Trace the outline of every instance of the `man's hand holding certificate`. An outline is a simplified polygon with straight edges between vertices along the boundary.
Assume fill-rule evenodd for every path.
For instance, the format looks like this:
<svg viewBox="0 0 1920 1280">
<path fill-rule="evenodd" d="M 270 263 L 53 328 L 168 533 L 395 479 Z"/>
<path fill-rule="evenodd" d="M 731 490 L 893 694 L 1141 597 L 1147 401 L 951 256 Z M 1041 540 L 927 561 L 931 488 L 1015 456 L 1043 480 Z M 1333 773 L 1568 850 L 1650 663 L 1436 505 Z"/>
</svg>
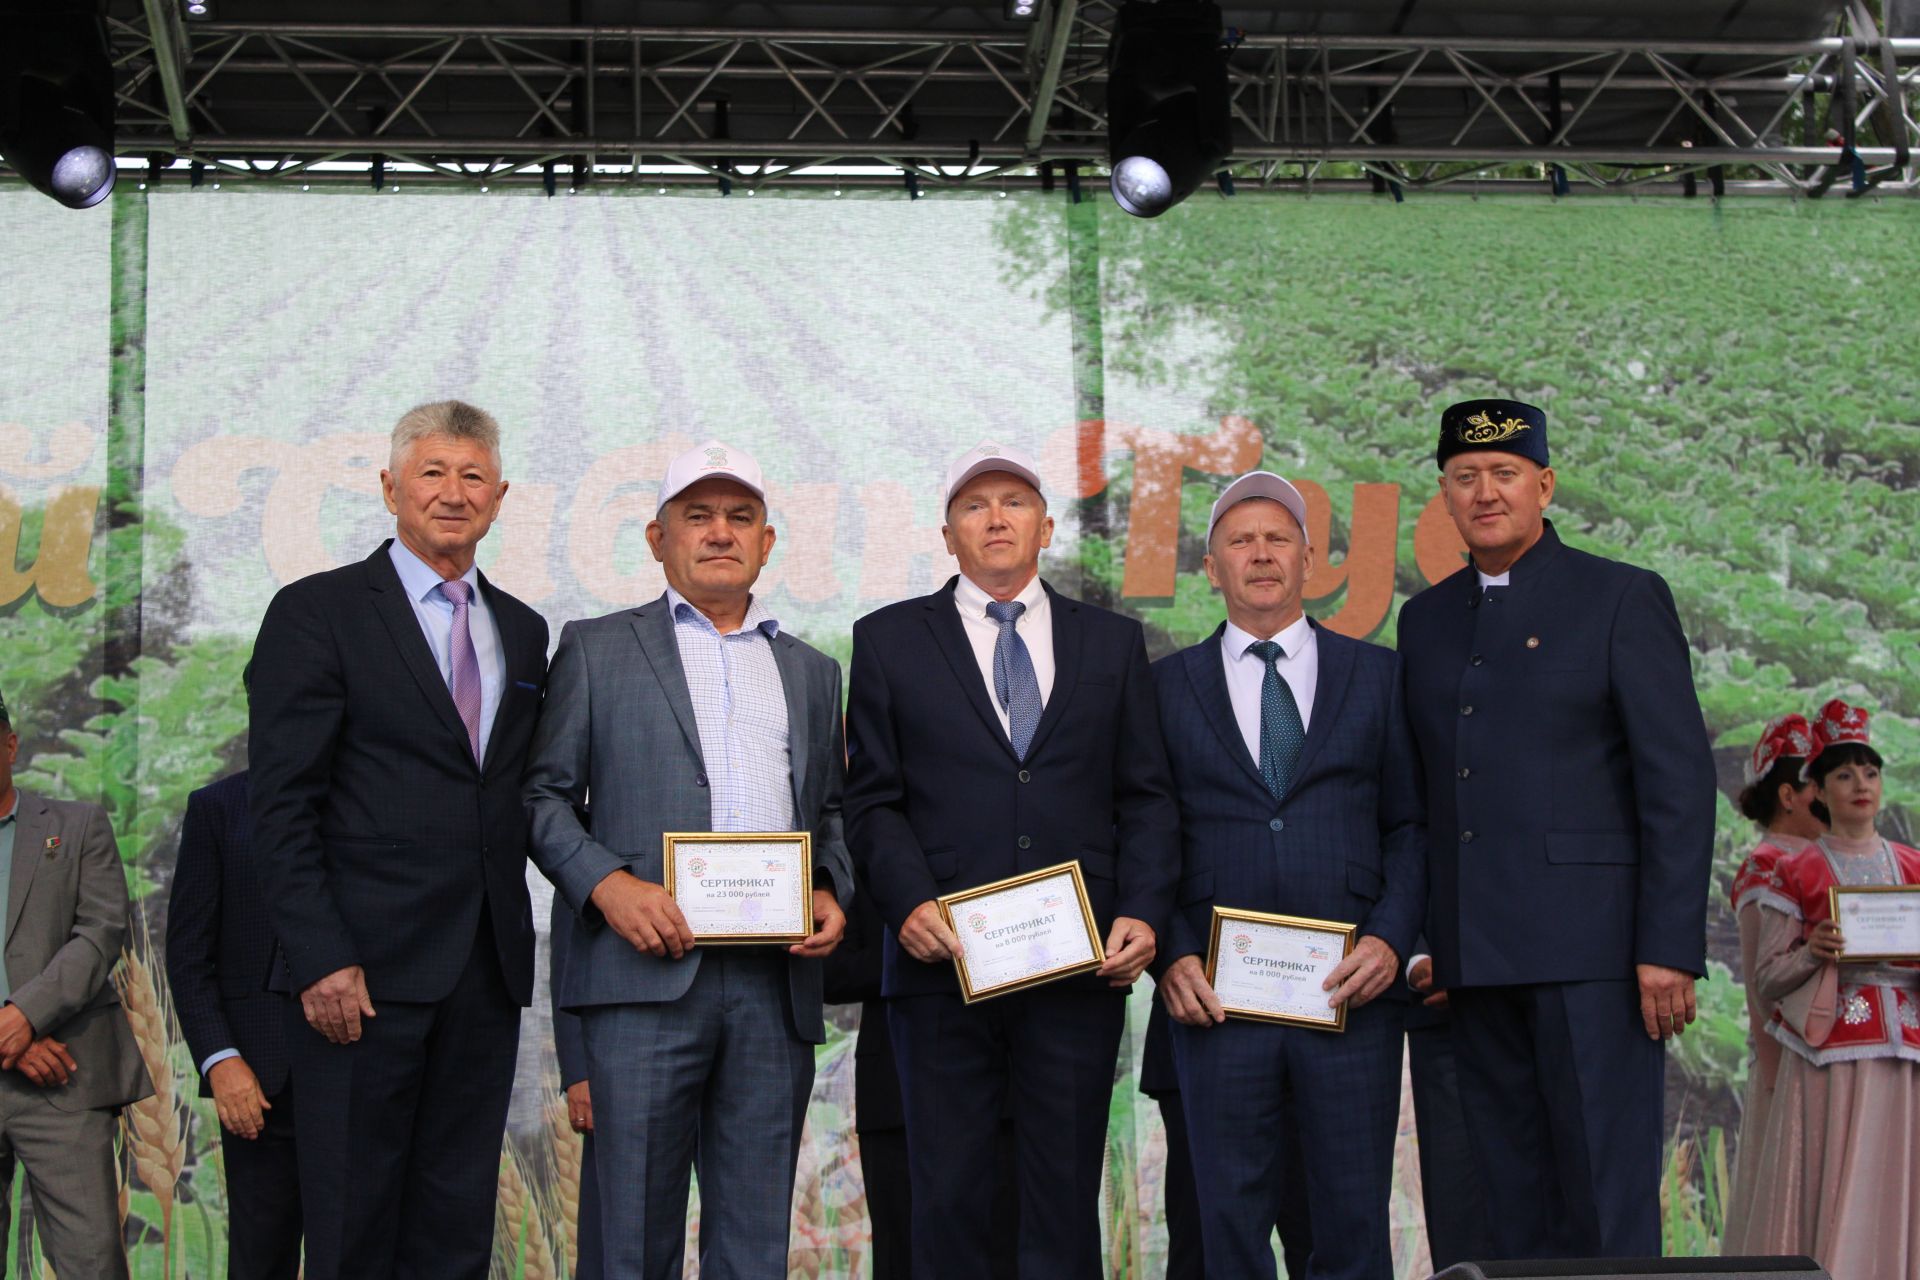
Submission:
<svg viewBox="0 0 1920 1280">
<path fill-rule="evenodd" d="M 1221 1015 L 1343 1031 L 1349 1002 L 1359 999 L 1364 987 L 1335 1003 L 1329 999 L 1329 991 L 1353 980 L 1360 970 L 1354 965 L 1340 972 L 1353 946 L 1355 925 L 1216 907 L 1205 977 Z M 1361 977 L 1359 982 L 1371 986 L 1371 978 Z"/>
<path fill-rule="evenodd" d="M 954 958 L 965 1001 L 969 1002 L 1100 968 L 1107 960 L 1087 901 L 1078 863 L 1074 861 L 937 899 L 943 921 L 959 949 Z"/>
</svg>

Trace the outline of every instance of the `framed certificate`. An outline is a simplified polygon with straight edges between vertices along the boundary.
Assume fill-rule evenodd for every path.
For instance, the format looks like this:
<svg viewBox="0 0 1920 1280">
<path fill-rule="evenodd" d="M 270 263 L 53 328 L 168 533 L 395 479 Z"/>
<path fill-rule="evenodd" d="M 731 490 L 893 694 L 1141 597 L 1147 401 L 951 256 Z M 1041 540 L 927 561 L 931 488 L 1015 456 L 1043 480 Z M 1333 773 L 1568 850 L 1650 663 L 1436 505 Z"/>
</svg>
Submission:
<svg viewBox="0 0 1920 1280">
<path fill-rule="evenodd" d="M 961 943 L 963 954 L 954 961 L 965 1003 L 969 1003 L 1097 969 L 1105 960 L 1104 947 L 1087 898 L 1079 864 L 1075 860 L 936 899 L 943 917 Z"/>
<path fill-rule="evenodd" d="M 775 833 L 664 833 L 664 886 L 680 908 L 699 945 L 750 944 L 790 944 L 805 941 L 813 933 L 810 832 Z"/>
<path fill-rule="evenodd" d="M 1215 907 L 1205 973 L 1228 1016 L 1344 1032 L 1347 1005 L 1330 1006 L 1322 982 L 1353 948 L 1356 925 L 1330 921 Z"/>
<path fill-rule="evenodd" d="M 1846 950 L 1840 959 L 1845 962 L 1920 960 L 1920 885 L 1829 888 L 1831 917 L 1843 932 Z"/>
</svg>

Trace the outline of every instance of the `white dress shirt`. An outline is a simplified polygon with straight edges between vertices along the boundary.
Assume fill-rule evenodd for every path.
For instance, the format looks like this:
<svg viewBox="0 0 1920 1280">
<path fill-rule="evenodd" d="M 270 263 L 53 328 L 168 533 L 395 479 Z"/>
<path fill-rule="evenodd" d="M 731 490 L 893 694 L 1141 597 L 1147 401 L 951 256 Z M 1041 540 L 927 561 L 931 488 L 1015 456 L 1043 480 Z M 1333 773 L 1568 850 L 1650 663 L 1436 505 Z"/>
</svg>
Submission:
<svg viewBox="0 0 1920 1280">
<path fill-rule="evenodd" d="M 706 616 L 669 585 L 665 593 L 674 622 L 674 637 L 693 706 L 709 788 L 711 829 L 716 832 L 784 832 L 794 828 L 790 724 L 783 682 L 772 645 L 780 626 L 758 595 L 752 597 L 740 628 L 722 635 Z"/>
<path fill-rule="evenodd" d="M 1482 590 L 1494 587 L 1508 587 L 1510 578 L 1510 571 L 1491 576 L 1476 570 L 1479 585 Z"/>
<path fill-rule="evenodd" d="M 995 694 L 994 655 L 1001 626 L 985 612 L 993 597 L 962 574 L 955 588 L 954 601 L 1002 730 L 1011 736 L 1009 713 Z M 1037 574 L 1014 599 L 1027 607 L 1015 622 L 1015 633 L 1026 645 L 1036 677 L 1043 709 L 1049 700 L 1055 677 L 1055 669 L 1050 600 Z"/>
<path fill-rule="evenodd" d="M 396 538 L 391 543 L 390 556 L 441 675 L 451 689 L 451 631 L 454 605 L 439 589 L 443 578 Z M 482 689 L 478 739 L 480 758 L 485 759 L 493 721 L 499 707 L 505 682 L 504 654 L 497 625 L 480 587 L 477 566 L 473 566 L 459 579 L 470 585 L 469 630 L 477 660 Z"/>
<path fill-rule="evenodd" d="M 1255 637 L 1229 621 L 1221 638 L 1221 652 L 1227 686 L 1235 718 L 1252 759 L 1258 765 L 1260 756 L 1262 687 L 1265 675 L 1265 663 L 1256 655 L 1247 652 L 1249 646 L 1265 638 L 1280 644 L 1283 655 L 1276 659 L 1277 670 L 1292 691 L 1300 713 L 1303 731 L 1310 726 L 1318 673 L 1317 637 L 1305 615 L 1271 637 Z"/>
</svg>

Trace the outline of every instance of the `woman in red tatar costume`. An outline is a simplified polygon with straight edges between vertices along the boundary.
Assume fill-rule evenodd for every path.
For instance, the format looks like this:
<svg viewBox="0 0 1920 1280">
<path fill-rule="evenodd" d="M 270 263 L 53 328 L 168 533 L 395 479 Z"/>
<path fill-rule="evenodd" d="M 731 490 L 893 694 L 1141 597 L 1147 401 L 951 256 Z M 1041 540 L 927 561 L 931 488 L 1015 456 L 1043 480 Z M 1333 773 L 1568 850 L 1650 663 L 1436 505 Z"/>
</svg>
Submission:
<svg viewBox="0 0 1920 1280">
<path fill-rule="evenodd" d="M 1775 882 L 1775 863 L 1798 852 L 1828 830 L 1817 812 L 1816 787 L 1800 773 L 1814 747 L 1813 728 L 1802 715 L 1778 716 L 1765 726 L 1745 768 L 1744 786 L 1738 798 L 1739 810 L 1759 827 L 1763 834 L 1734 877 L 1730 894 L 1740 933 L 1742 972 L 1749 1015 L 1749 1067 L 1732 1185 L 1728 1198 L 1722 1253 L 1747 1254 L 1753 1194 L 1762 1165 L 1767 1119 L 1782 1046 L 1765 1032 L 1774 1006 L 1759 998 L 1754 980 L 1761 927 L 1761 896 Z"/>
<path fill-rule="evenodd" d="M 1755 1253 L 1810 1253 L 1839 1280 L 1910 1280 L 1920 1272 L 1920 1023 L 1920 968 L 1911 963 L 1841 963 L 1846 940 L 1830 916 L 1829 891 L 1832 887 L 1920 884 L 1920 851 L 1884 840 L 1874 826 L 1881 807 L 1881 756 L 1868 744 L 1868 713 L 1836 699 L 1822 708 L 1814 727 L 1815 747 L 1805 769 L 1828 812 L 1830 832 L 1801 851 L 1775 863 L 1775 884 L 1758 892 L 1762 923 L 1754 981 L 1760 998 L 1776 1003 L 1768 1032 L 1783 1048 L 1764 1143 L 1765 1164 L 1756 1180 L 1744 1247 Z"/>
</svg>

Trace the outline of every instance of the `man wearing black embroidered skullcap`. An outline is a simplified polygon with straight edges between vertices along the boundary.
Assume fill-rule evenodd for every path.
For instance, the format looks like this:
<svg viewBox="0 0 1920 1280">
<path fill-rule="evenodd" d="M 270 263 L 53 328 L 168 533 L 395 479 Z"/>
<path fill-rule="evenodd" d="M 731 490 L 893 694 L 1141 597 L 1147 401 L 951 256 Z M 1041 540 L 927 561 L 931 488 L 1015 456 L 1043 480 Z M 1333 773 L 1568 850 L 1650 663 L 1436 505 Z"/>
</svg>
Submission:
<svg viewBox="0 0 1920 1280">
<path fill-rule="evenodd" d="M 1543 411 L 1513 400 L 1473 400 L 1445 410 L 1437 455 L 1440 493 L 1472 562 L 1406 603 L 1397 622 L 1408 706 L 1427 787 L 1432 987 L 1449 991 L 1465 1118 L 1491 1206 L 1491 1248 L 1498 1258 L 1658 1255 L 1665 1041 L 1695 1018 L 1694 980 L 1705 972 L 1704 926 L 1715 812 L 1713 760 L 1691 676 L 1688 646 L 1668 587 L 1656 573 L 1567 547 L 1544 514 L 1555 492 Z"/>
</svg>

